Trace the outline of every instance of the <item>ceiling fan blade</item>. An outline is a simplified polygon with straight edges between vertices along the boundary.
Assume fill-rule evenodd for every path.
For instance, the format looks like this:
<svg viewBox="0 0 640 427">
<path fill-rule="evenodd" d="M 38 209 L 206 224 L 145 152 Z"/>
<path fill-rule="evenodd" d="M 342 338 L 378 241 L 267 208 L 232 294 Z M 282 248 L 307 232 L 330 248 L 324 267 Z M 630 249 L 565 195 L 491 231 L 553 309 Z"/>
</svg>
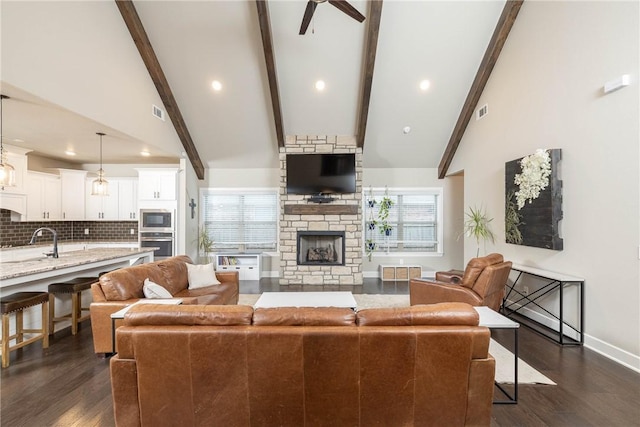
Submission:
<svg viewBox="0 0 640 427">
<path fill-rule="evenodd" d="M 363 15 L 346 1 L 344 0 L 328 0 L 330 4 L 337 8 L 343 12 L 359 22 L 363 22 L 365 20 L 365 16 Z"/>
<path fill-rule="evenodd" d="M 317 3 L 312 0 L 309 0 L 307 4 L 301 25 L 299 35 L 304 35 L 306 32 L 310 23 L 316 8 Z"/>
</svg>

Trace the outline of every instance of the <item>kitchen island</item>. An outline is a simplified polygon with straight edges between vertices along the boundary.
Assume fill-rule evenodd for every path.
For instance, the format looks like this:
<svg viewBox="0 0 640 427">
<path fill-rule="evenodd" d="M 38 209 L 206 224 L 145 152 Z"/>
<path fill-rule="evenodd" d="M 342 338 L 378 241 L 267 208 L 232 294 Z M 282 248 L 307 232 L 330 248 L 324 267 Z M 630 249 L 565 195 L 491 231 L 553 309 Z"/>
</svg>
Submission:
<svg viewBox="0 0 640 427">
<path fill-rule="evenodd" d="M 133 265 L 154 261 L 154 248 L 92 248 L 94 249 L 77 250 L 60 253 L 59 258 L 39 257 L 24 259 L 14 259 L 0 262 L 0 295 L 8 295 L 16 292 L 29 291 L 47 291 L 49 284 L 79 277 L 98 277 L 99 273 Z M 37 310 L 32 307 L 24 311 L 24 328 L 39 327 L 40 321 Z M 56 298 L 56 313 L 66 313 L 71 311 L 71 295 L 66 299 Z M 84 292 L 82 297 L 83 301 L 83 307 L 87 307 L 91 301 L 90 292 Z"/>
</svg>

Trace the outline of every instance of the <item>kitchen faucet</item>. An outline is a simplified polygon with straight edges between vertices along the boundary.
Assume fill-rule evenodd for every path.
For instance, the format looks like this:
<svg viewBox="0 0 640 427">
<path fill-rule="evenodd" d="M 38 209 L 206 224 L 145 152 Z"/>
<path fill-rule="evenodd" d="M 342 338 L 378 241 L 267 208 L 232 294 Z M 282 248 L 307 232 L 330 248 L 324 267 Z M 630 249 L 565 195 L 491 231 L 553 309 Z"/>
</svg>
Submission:
<svg viewBox="0 0 640 427">
<path fill-rule="evenodd" d="M 44 255 L 51 256 L 54 258 L 58 258 L 57 232 L 54 229 L 46 227 L 36 229 L 33 234 L 29 243 L 31 245 L 35 244 L 37 235 L 39 232 L 45 230 L 50 231 L 53 235 L 53 253 L 51 254 L 46 254 Z"/>
</svg>

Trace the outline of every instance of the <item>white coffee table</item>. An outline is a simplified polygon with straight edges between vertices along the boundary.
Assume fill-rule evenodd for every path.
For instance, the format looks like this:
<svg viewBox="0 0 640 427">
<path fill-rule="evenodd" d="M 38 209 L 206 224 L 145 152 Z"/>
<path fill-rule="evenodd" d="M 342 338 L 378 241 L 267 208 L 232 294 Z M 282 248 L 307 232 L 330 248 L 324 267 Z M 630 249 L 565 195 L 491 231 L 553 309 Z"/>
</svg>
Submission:
<svg viewBox="0 0 640 427">
<path fill-rule="evenodd" d="M 356 309 L 357 304 L 351 292 L 264 292 L 254 305 L 254 308 L 298 307 L 335 307 Z"/>
<path fill-rule="evenodd" d="M 518 392 L 518 337 L 519 323 L 516 322 L 485 306 L 475 306 L 474 308 L 478 313 L 480 317 L 479 322 L 479 326 L 485 326 L 491 329 L 512 329 L 514 332 L 514 388 L 513 396 L 508 393 L 501 385 L 496 382 L 495 384 L 507 398 L 507 400 L 493 401 L 493 403 L 502 404 L 517 404 Z"/>
</svg>

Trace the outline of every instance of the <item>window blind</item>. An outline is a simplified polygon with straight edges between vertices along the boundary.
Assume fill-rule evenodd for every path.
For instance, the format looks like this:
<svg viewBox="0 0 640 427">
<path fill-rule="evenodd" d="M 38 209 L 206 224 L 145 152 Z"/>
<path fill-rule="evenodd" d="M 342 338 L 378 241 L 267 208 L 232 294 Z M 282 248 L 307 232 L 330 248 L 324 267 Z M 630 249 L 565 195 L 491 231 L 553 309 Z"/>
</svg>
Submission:
<svg viewBox="0 0 640 427">
<path fill-rule="evenodd" d="M 237 192 L 231 193 L 220 193 L 212 191 L 206 191 L 202 196 L 203 216 L 202 220 L 205 228 L 214 241 L 214 249 L 223 249 L 242 250 L 246 249 L 275 250 L 277 242 L 277 229 L 278 207 L 277 194 L 273 192 L 256 193 L 252 192 L 248 193 Z"/>
</svg>

